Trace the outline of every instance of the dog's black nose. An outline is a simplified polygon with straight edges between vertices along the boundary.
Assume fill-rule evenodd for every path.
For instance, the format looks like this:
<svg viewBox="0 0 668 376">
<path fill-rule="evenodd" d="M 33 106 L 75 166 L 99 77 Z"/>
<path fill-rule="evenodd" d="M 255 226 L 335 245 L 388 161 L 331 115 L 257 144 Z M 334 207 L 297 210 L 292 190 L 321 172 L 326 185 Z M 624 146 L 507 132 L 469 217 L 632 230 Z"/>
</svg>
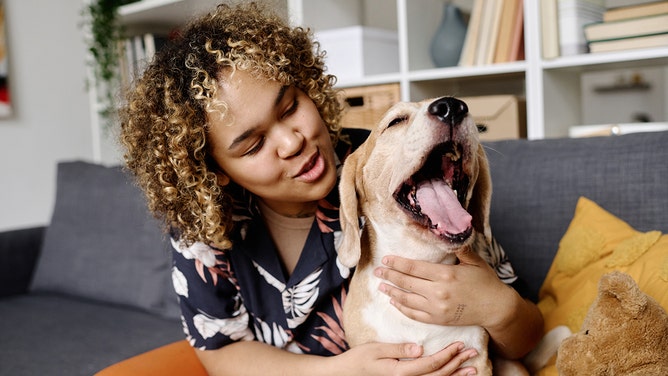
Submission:
<svg viewBox="0 0 668 376">
<path fill-rule="evenodd" d="M 436 116 L 443 122 L 453 125 L 459 125 L 461 122 L 468 113 L 468 106 L 462 101 L 453 97 L 443 97 L 436 100 L 429 105 L 428 110 L 429 114 Z"/>
</svg>

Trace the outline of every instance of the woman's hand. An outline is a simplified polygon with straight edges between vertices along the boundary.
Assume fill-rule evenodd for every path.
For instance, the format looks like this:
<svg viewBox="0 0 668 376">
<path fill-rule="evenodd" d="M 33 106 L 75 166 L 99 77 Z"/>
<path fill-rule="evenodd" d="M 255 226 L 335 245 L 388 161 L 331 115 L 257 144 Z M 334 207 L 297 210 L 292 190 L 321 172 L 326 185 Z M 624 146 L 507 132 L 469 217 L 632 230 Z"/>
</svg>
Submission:
<svg viewBox="0 0 668 376">
<path fill-rule="evenodd" d="M 335 364 L 341 375 L 359 375 L 370 376 L 377 375 L 386 376 L 390 375 L 419 376 L 425 375 L 434 376 L 441 376 L 450 375 L 454 376 L 475 375 L 477 371 L 472 367 L 460 368 L 463 363 L 478 354 L 474 349 L 465 349 L 463 343 L 457 342 L 430 356 L 422 357 L 422 347 L 415 344 L 400 344 L 370 343 L 361 345 L 351 349 L 340 355 L 330 358 Z"/>
<path fill-rule="evenodd" d="M 464 362 L 477 355 L 476 349 L 465 349 L 461 342 L 454 343 L 433 355 L 422 357 L 423 349 L 420 345 L 406 343 L 402 344 L 372 343 L 360 345 L 334 356 L 323 356 L 293 353 L 258 341 L 239 341 L 217 350 L 195 351 L 210 376 L 244 375 L 291 375 L 328 376 L 332 375 L 361 376 L 460 376 L 477 374 L 474 367 L 461 367 Z"/>
<path fill-rule="evenodd" d="M 536 345 L 542 334 L 543 320 L 540 312 L 534 303 L 524 299 L 511 287 L 502 282 L 491 267 L 478 255 L 471 251 L 458 252 L 459 265 L 448 265 L 408 259 L 396 256 L 387 256 L 382 259 L 384 266 L 375 270 L 376 276 L 388 282 L 380 284 L 379 289 L 390 297 L 393 305 L 406 316 L 418 321 L 440 325 L 476 325 L 484 327 L 490 335 L 492 346 L 497 353 L 506 359 L 516 359 L 523 356 Z"/>
<path fill-rule="evenodd" d="M 422 322 L 440 325 L 476 325 L 484 327 L 494 326 L 504 314 L 504 297 L 514 292 L 499 279 L 493 269 L 475 252 L 468 251 L 457 254 L 460 262 L 455 265 L 448 265 L 408 259 L 396 256 L 386 256 L 383 260 L 384 267 L 378 268 L 375 275 L 391 283 L 381 283 L 380 290 L 391 297 L 392 304 L 409 318 Z M 514 303 L 513 299 L 505 299 L 508 304 Z"/>
</svg>

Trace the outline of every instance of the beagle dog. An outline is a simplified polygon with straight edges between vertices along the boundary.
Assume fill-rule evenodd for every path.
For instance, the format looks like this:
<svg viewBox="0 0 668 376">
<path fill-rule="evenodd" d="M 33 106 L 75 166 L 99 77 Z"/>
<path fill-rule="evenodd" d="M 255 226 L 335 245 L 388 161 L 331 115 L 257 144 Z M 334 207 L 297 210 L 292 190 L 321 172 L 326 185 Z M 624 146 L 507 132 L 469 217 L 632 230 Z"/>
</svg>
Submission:
<svg viewBox="0 0 668 376">
<path fill-rule="evenodd" d="M 390 304 L 390 298 L 377 290 L 381 280 L 372 273 L 380 265 L 383 257 L 390 254 L 433 262 L 451 264 L 457 263 L 456 252 L 468 246 L 489 262 L 488 248 L 492 240 L 489 218 L 491 194 L 491 182 L 486 154 L 478 139 L 478 129 L 464 102 L 450 96 L 414 103 L 397 103 L 387 112 L 365 142 L 346 159 L 342 172 L 340 217 L 343 232 L 339 253 L 339 262 L 348 267 L 356 267 L 343 308 L 343 325 L 350 347 L 369 342 L 414 342 L 423 345 L 425 355 L 430 355 L 457 341 L 477 350 L 478 355 L 464 364 L 476 367 L 479 375 L 491 375 L 491 363 L 488 356 L 488 333 L 480 326 L 442 326 L 418 322 L 407 317 Z"/>
</svg>

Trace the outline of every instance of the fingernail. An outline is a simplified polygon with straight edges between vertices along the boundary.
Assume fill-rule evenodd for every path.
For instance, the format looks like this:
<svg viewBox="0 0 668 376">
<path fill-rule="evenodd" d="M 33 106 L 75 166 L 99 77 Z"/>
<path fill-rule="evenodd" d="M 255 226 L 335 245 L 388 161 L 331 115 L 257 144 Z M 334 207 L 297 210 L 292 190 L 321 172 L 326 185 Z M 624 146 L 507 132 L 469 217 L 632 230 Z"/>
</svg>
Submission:
<svg viewBox="0 0 668 376">
<path fill-rule="evenodd" d="M 388 265 L 389 261 L 390 260 L 386 257 L 384 257 L 382 258 L 382 262 L 384 265 Z"/>
<path fill-rule="evenodd" d="M 414 356 L 419 356 L 421 353 L 421 346 L 416 344 L 412 344 L 410 345 L 409 346 L 409 354 L 413 355 Z"/>
<path fill-rule="evenodd" d="M 382 277 L 382 272 L 381 268 L 376 268 L 374 271 L 374 275 L 378 277 Z"/>
</svg>

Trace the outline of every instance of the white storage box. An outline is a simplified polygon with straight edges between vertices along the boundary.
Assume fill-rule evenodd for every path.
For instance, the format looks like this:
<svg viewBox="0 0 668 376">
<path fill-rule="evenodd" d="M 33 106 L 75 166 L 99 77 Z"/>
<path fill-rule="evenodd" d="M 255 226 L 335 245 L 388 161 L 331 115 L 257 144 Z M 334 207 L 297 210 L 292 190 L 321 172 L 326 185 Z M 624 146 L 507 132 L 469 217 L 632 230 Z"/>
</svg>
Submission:
<svg viewBox="0 0 668 376">
<path fill-rule="evenodd" d="M 315 33 L 315 39 L 320 42 L 321 49 L 327 51 L 326 64 L 328 68 L 328 73 L 335 75 L 342 81 L 359 79 L 365 76 L 378 74 L 399 72 L 398 36 L 396 32 L 389 30 L 360 26 L 342 28 L 320 31 Z"/>
<path fill-rule="evenodd" d="M 664 122 L 648 122 L 644 123 L 630 123 L 610 124 L 588 125 L 580 125 L 569 127 L 569 137 L 575 138 L 620 135 L 634 133 L 647 132 L 668 131 L 668 123 Z"/>
</svg>

